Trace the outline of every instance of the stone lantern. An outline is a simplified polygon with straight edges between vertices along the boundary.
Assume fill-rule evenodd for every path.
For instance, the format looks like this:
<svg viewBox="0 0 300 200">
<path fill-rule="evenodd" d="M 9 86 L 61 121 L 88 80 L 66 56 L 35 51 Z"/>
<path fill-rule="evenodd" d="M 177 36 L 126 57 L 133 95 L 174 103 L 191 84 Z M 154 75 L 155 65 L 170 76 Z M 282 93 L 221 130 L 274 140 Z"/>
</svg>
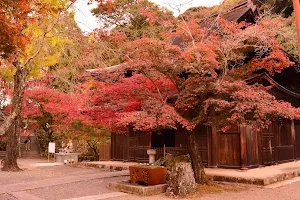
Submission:
<svg viewBox="0 0 300 200">
<path fill-rule="evenodd" d="M 155 162 L 155 160 L 156 150 L 154 149 L 149 149 L 148 148 L 147 153 L 149 156 L 149 163 L 151 164 Z"/>
</svg>

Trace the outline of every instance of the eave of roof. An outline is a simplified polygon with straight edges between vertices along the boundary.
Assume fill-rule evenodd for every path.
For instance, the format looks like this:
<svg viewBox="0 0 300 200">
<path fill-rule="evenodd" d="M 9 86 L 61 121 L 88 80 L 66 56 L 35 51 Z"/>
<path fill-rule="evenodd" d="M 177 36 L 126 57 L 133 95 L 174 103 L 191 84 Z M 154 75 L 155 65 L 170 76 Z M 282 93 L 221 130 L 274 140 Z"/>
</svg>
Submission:
<svg viewBox="0 0 300 200">
<path fill-rule="evenodd" d="M 210 18 L 214 18 L 220 16 L 220 17 L 232 22 L 233 21 L 238 21 L 243 15 L 249 11 L 250 11 L 253 13 L 255 13 L 257 10 L 257 6 L 253 4 L 254 3 L 250 0 L 251 1 L 245 1 L 238 4 L 231 8 L 212 15 L 204 19 L 205 21 L 209 19 Z"/>
<path fill-rule="evenodd" d="M 264 73 L 254 76 L 245 80 L 248 84 L 254 83 L 258 81 L 259 80 L 264 79 L 266 80 L 272 85 L 282 92 L 286 94 L 295 98 L 296 98 L 300 99 L 300 94 L 298 94 L 288 89 L 281 85 L 273 79 L 272 79 L 270 75 L 264 72 Z"/>
</svg>

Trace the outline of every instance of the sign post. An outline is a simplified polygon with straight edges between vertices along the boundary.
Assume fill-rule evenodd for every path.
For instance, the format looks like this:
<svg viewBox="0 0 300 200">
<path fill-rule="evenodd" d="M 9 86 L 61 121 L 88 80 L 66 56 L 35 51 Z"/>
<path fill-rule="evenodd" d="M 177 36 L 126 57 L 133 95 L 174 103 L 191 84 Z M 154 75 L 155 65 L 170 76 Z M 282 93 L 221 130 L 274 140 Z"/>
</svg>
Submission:
<svg viewBox="0 0 300 200">
<path fill-rule="evenodd" d="M 49 161 L 50 158 L 49 158 L 52 153 L 54 156 L 54 162 L 55 160 L 55 143 L 51 142 L 49 142 L 48 149 L 48 163 Z"/>
</svg>

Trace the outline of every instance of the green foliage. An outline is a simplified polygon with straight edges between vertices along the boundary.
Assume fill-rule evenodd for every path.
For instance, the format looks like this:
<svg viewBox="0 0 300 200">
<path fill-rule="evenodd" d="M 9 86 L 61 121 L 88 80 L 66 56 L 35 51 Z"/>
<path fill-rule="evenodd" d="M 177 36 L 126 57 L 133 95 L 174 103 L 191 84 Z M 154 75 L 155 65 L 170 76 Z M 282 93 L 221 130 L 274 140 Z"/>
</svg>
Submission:
<svg viewBox="0 0 300 200">
<path fill-rule="evenodd" d="M 56 143 L 56 151 L 60 150 L 59 149 L 58 141 L 59 142 L 61 140 L 60 135 L 56 134 L 51 135 L 51 137 L 49 137 L 49 135 L 44 129 L 40 128 L 41 129 L 36 129 L 34 132 L 37 137 L 38 141 L 38 143 L 41 154 L 46 156 L 47 154 L 48 146 L 49 142 L 51 142 L 55 141 Z"/>
<path fill-rule="evenodd" d="M 56 14 L 53 14 L 53 19 L 46 19 L 41 22 L 41 24 L 29 24 L 27 29 L 24 31 L 26 34 L 30 34 L 33 39 L 31 43 L 27 47 L 25 53 L 27 55 L 33 55 L 41 44 L 43 47 L 36 58 L 27 66 L 30 72 L 29 76 L 34 77 L 43 77 L 50 67 L 55 65 L 59 63 L 65 63 L 68 58 L 65 53 L 71 46 L 75 47 L 74 41 L 68 37 L 67 31 L 68 23 L 69 25 L 71 20 L 71 22 L 75 23 L 73 13 L 60 17 Z M 42 45 L 40 39 L 46 27 L 53 23 L 57 23 L 55 29 L 48 33 L 43 44 Z M 76 31 L 76 27 L 74 25 L 75 30 L 72 31 Z M 59 21 L 52 21 L 56 19 Z"/>
<path fill-rule="evenodd" d="M 228 9 L 233 7 L 234 6 L 240 3 L 245 2 L 245 0 L 224 0 L 220 5 L 212 7 L 212 14 L 219 12 L 224 11 Z"/>
<path fill-rule="evenodd" d="M 131 40 L 144 36 L 149 37 L 159 37 L 159 33 L 162 32 L 163 28 L 156 20 L 163 20 L 161 21 L 169 20 L 174 18 L 172 12 L 168 10 L 146 0 L 138 1 L 140 0 L 115 0 L 113 1 L 105 1 L 99 3 L 97 8 L 93 9 L 92 12 L 103 24 L 105 28 L 114 28 L 114 31 L 120 31 L 126 33 L 127 37 Z"/>
<path fill-rule="evenodd" d="M 217 5 L 210 7 L 204 7 L 202 6 L 198 7 L 194 7 L 187 10 L 184 14 L 184 15 L 189 16 L 194 18 L 198 18 L 202 19 L 214 14 L 217 13 L 224 11 L 231 8 L 236 5 L 242 2 L 245 2 L 245 0 L 224 0 L 223 2 L 218 5 Z"/>
<path fill-rule="evenodd" d="M 73 124 L 66 133 L 66 137 L 72 138 L 75 143 L 74 147 L 76 151 L 82 154 L 82 159 L 93 160 L 98 160 L 99 156 L 99 148 L 100 144 L 109 144 L 110 142 L 110 132 L 109 132 L 103 127 L 93 127 L 85 125 L 79 121 L 75 121 Z"/>
<path fill-rule="evenodd" d="M 107 131 L 105 127 L 94 127 L 88 126 L 79 121 L 77 121 L 73 123 L 73 125 L 70 129 L 71 132 L 73 132 L 72 138 L 75 139 L 83 139 L 87 141 L 97 140 L 99 143 L 100 144 L 106 144 L 110 143 L 110 132 Z"/>
<path fill-rule="evenodd" d="M 282 47 L 283 50 L 289 54 L 294 56 L 294 57 L 298 58 L 297 34 L 296 29 L 295 19 L 294 16 L 288 17 L 290 18 L 285 18 L 280 15 L 271 15 L 270 16 L 266 16 L 258 23 L 263 23 L 266 21 L 270 21 L 265 25 L 269 27 L 267 28 L 275 33 L 276 33 L 276 38 L 280 43 Z"/>
<path fill-rule="evenodd" d="M 288 17 L 292 15 L 293 11 L 293 1 L 291 0 L 253 0 L 253 3 L 259 7 L 259 9 L 262 13 L 265 11 L 271 11 L 272 14 L 278 14 L 283 16 L 284 17 Z M 184 14 L 188 16 L 199 18 L 204 18 L 216 13 L 218 13 L 226 10 L 229 9 L 238 4 L 247 1 L 245 0 L 225 0 L 220 4 L 215 6 L 209 7 L 194 7 L 187 10 Z"/>
<path fill-rule="evenodd" d="M 289 19 L 282 28 L 282 29 L 277 30 L 279 31 L 279 35 L 278 33 L 277 38 L 280 42 L 284 50 L 290 54 L 296 57 L 298 57 L 298 53 L 297 38 L 296 26 L 294 16 L 293 16 L 289 18 Z"/>
<path fill-rule="evenodd" d="M 0 65 L 0 77 L 4 79 L 4 80 L 11 81 L 13 80 L 13 75 L 15 74 L 16 70 L 12 65 L 7 65 L 9 66 L 5 66 L 1 67 Z"/>
<path fill-rule="evenodd" d="M 254 0 L 254 3 L 259 6 L 261 10 L 267 10 L 271 9 L 272 13 L 275 14 L 279 14 L 283 16 L 284 17 L 288 17 L 292 15 L 293 11 L 293 0 Z"/>
</svg>

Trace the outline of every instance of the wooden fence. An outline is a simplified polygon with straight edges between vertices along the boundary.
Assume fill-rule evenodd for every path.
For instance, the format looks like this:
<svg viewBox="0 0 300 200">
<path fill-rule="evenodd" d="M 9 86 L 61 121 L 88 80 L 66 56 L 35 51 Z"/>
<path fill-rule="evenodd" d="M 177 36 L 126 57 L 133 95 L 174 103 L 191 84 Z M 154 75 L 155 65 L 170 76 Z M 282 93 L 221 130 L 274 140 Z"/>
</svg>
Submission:
<svg viewBox="0 0 300 200">
<path fill-rule="evenodd" d="M 99 161 L 107 161 L 111 159 L 111 145 L 109 144 L 101 144 L 99 148 Z"/>
</svg>

